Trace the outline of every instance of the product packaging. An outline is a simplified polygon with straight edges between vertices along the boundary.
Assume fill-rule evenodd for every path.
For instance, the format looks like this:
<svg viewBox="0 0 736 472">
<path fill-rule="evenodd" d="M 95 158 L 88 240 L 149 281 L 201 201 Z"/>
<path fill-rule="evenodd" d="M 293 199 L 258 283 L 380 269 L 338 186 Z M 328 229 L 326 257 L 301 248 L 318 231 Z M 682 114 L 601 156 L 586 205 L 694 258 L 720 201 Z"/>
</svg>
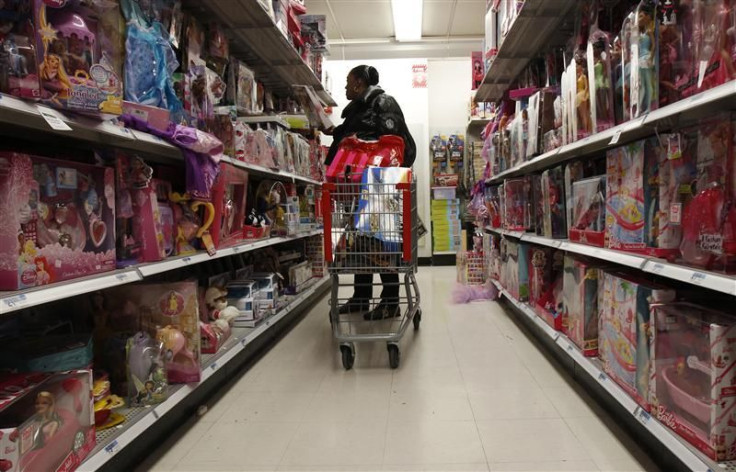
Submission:
<svg viewBox="0 0 736 472">
<path fill-rule="evenodd" d="M 569 240 L 604 247 L 605 221 L 605 191 L 606 179 L 603 175 L 573 182 L 572 187 L 572 223 L 569 233 Z"/>
<path fill-rule="evenodd" d="M 564 259 L 563 292 L 562 298 L 563 322 L 566 334 L 581 350 L 585 356 L 594 357 L 598 356 L 598 334 L 599 314 L 598 305 L 600 277 L 600 271 L 592 262 L 585 259 L 566 255 Z"/>
</svg>

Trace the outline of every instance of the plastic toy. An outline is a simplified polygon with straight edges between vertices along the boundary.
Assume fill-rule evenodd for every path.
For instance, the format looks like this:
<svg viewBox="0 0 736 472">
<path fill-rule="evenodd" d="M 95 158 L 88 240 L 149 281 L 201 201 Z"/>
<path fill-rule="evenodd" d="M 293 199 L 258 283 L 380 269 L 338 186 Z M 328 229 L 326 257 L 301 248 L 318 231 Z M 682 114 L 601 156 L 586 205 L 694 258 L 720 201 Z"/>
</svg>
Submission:
<svg viewBox="0 0 736 472">
<path fill-rule="evenodd" d="M 504 181 L 505 206 L 504 215 L 504 224 L 505 228 L 511 231 L 527 231 L 531 226 L 531 204 L 530 200 L 531 182 L 529 178 L 518 178 Z"/>
<path fill-rule="evenodd" d="M 595 177 L 577 181 L 572 183 L 572 225 L 569 231 L 570 240 L 601 247 L 604 247 L 605 221 L 605 177 Z"/>
<path fill-rule="evenodd" d="M 15 385 L 20 393 L 5 404 L 0 411 L 0 422 L 3 426 L 0 430 L 0 462 L 7 471 L 68 471 L 76 469 L 95 446 L 94 417 L 91 392 L 92 376 L 90 371 L 82 370 L 49 376 L 39 382 L 30 382 L 31 386 L 21 378 L 15 380 L 22 382 Z"/>
<path fill-rule="evenodd" d="M 166 399 L 166 391 L 168 386 L 166 372 L 164 365 L 165 359 L 164 345 L 160 340 L 154 340 L 148 333 L 140 332 L 128 339 L 126 347 L 127 356 L 129 397 L 131 406 L 153 405 L 161 402 Z"/>
<path fill-rule="evenodd" d="M 567 237 L 567 230 L 565 206 L 564 171 L 562 167 L 555 167 L 555 168 L 544 171 L 541 177 L 540 185 L 541 189 L 541 196 L 537 201 L 537 205 L 542 205 L 542 227 L 541 234 L 547 238 L 562 239 Z M 539 227 L 536 232 L 540 234 Z"/>
<path fill-rule="evenodd" d="M 547 248 L 532 246 L 530 251 L 529 268 L 529 303 L 533 308 L 550 326 L 559 331 L 563 331 L 562 294 L 563 285 L 562 274 L 564 252 Z"/>
<path fill-rule="evenodd" d="M 633 21 L 627 25 L 630 29 L 629 43 L 627 50 L 629 54 L 630 74 L 630 98 L 629 111 L 631 119 L 641 116 L 658 107 L 659 99 L 658 92 L 659 84 L 658 23 L 656 19 L 657 0 L 642 0 L 634 12 Z"/>
<path fill-rule="evenodd" d="M 243 226 L 245 217 L 248 176 L 247 172 L 228 164 L 220 164 L 221 171 L 212 190 L 214 213 L 214 223 L 211 229 L 212 240 L 217 248 L 222 248 L 234 245 L 243 240 Z"/>
<path fill-rule="evenodd" d="M 736 371 L 733 367 L 736 361 L 733 357 L 733 342 L 736 326 L 733 319 L 725 313 L 715 312 L 696 305 L 681 303 L 654 305 L 653 316 L 656 320 L 656 328 L 653 343 L 654 382 L 650 384 L 653 413 L 664 424 L 668 426 L 712 459 L 718 461 L 732 460 L 736 455 L 736 398 L 729 394 L 736 381 Z"/>
<path fill-rule="evenodd" d="M 120 61 L 123 55 L 119 47 L 121 41 L 115 36 L 119 34 L 120 16 L 117 2 L 83 4 L 79 2 L 52 2 L 44 0 L 33 0 L 37 30 L 36 39 L 38 55 L 38 68 L 42 89 L 42 98 L 52 105 L 61 108 L 84 112 L 122 114 L 122 86 Z"/>
<path fill-rule="evenodd" d="M 643 251 L 645 247 L 645 228 L 646 224 L 644 168 L 645 160 L 644 147 L 644 141 L 638 141 L 628 145 L 609 150 L 607 154 L 606 196 L 606 239 L 608 248 Z"/>
<path fill-rule="evenodd" d="M 612 79 L 610 49 L 611 49 L 609 35 L 600 29 L 596 12 L 594 23 L 589 34 L 586 55 L 587 61 L 588 81 L 591 93 L 591 129 L 600 132 L 613 126 L 615 122 L 613 103 Z"/>
<path fill-rule="evenodd" d="M 205 299 L 206 305 L 209 311 L 209 319 L 224 331 L 228 327 L 232 324 L 233 320 L 239 316 L 238 310 L 236 307 L 228 305 L 228 291 L 224 287 L 212 286 L 205 291 Z"/>
<path fill-rule="evenodd" d="M 215 213 L 214 206 L 211 202 L 197 201 L 191 201 L 191 197 L 187 194 L 181 194 L 173 192 L 168 196 L 173 204 L 174 218 L 177 224 L 175 240 L 175 254 L 182 256 L 193 255 L 197 250 L 195 247 L 196 240 L 200 240 L 205 249 L 212 255 L 216 250 L 209 232 L 215 218 Z M 197 212 L 200 207 L 205 209 L 204 218 L 201 218 Z"/>
<path fill-rule="evenodd" d="M 4 222 L 0 234 L 0 290 L 12 290 L 36 286 L 115 269 L 115 236 L 114 171 L 110 168 L 94 167 L 73 162 L 59 161 L 20 154 L 0 152 L 0 198 L 4 203 L 0 213 Z"/>
<path fill-rule="evenodd" d="M 649 388 L 652 374 L 651 355 L 651 341 L 655 327 L 655 321 L 651 316 L 652 304 L 670 302 L 675 298 L 675 291 L 620 273 L 604 270 L 602 280 L 602 294 L 599 298 L 599 354 L 606 373 L 614 380 L 643 408 L 650 411 Z"/>
<path fill-rule="evenodd" d="M 599 296 L 600 271 L 587 260 L 580 258 L 575 258 L 565 255 L 564 260 L 564 267 L 562 301 L 562 317 L 567 335 L 581 350 L 585 356 L 594 357 L 598 355 L 598 334 L 599 312 L 598 300 Z"/>
</svg>

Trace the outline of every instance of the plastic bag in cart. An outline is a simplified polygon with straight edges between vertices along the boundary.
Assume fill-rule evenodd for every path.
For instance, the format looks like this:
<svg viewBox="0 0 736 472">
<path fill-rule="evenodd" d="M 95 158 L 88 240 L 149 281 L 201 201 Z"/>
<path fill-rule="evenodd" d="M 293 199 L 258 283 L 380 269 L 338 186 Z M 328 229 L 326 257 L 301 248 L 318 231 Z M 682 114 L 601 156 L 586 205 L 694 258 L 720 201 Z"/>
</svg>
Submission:
<svg viewBox="0 0 736 472">
<path fill-rule="evenodd" d="M 362 180 L 360 201 L 355 219 L 355 226 L 357 233 L 373 237 L 385 243 L 387 251 L 399 251 L 403 237 L 402 229 L 403 215 L 403 191 L 396 188 L 398 183 L 409 183 L 411 179 L 411 170 L 407 168 L 391 167 L 369 167 L 364 171 Z"/>
</svg>

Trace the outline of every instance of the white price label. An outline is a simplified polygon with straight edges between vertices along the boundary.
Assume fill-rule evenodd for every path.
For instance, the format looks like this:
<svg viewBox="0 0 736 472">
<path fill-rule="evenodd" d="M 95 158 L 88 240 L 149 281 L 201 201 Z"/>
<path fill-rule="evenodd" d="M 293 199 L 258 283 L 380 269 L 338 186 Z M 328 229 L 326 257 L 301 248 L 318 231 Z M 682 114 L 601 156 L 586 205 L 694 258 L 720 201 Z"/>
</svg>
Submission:
<svg viewBox="0 0 736 472">
<path fill-rule="evenodd" d="M 154 409 L 153 408 L 152 413 L 155 419 L 159 419 L 160 416 L 156 409 Z"/>
<path fill-rule="evenodd" d="M 649 421 L 651 419 L 651 415 L 648 412 L 641 408 L 639 408 L 638 411 L 637 417 L 641 423 L 646 425 Z"/>
<path fill-rule="evenodd" d="M 702 284 L 706 281 L 707 275 L 700 272 L 694 272 L 691 278 L 691 283 L 698 285 Z"/>
<path fill-rule="evenodd" d="M 656 274 L 657 274 L 661 273 L 664 269 L 664 265 L 659 263 L 655 263 L 652 267 L 651 273 L 652 272 Z"/>
<path fill-rule="evenodd" d="M 70 131 L 73 129 L 66 124 L 62 118 L 53 110 L 47 107 L 41 105 L 37 105 L 37 109 L 42 118 L 47 122 L 52 129 L 62 131 Z"/>
<path fill-rule="evenodd" d="M 185 257 L 181 259 L 184 264 L 188 264 L 191 263 L 191 257 Z"/>
<path fill-rule="evenodd" d="M 598 377 L 599 381 L 601 381 L 602 382 L 607 380 L 607 377 L 605 373 L 601 372 Z"/>
<path fill-rule="evenodd" d="M 20 308 L 28 303 L 28 297 L 24 294 L 21 294 L 3 299 L 4 304 L 9 308 Z"/>
<path fill-rule="evenodd" d="M 614 145 L 618 143 L 620 139 L 622 131 L 621 129 L 620 129 L 616 131 L 611 139 L 608 144 L 610 145 Z"/>
<path fill-rule="evenodd" d="M 568 344 L 566 350 L 571 353 L 574 349 L 572 344 Z"/>
<path fill-rule="evenodd" d="M 116 279 L 121 282 L 127 282 L 128 280 L 129 274 L 127 273 L 123 273 L 119 274 L 116 274 Z"/>
<path fill-rule="evenodd" d="M 210 365 L 210 369 L 214 371 L 215 370 L 217 369 L 217 362 L 214 362 Z"/>
<path fill-rule="evenodd" d="M 247 339 L 245 338 L 243 338 L 240 342 L 243 347 L 246 346 L 247 342 Z"/>
<path fill-rule="evenodd" d="M 113 440 L 111 443 L 106 446 L 105 447 L 105 451 L 109 454 L 111 455 L 116 453 L 119 449 L 119 444 L 117 440 Z"/>
</svg>

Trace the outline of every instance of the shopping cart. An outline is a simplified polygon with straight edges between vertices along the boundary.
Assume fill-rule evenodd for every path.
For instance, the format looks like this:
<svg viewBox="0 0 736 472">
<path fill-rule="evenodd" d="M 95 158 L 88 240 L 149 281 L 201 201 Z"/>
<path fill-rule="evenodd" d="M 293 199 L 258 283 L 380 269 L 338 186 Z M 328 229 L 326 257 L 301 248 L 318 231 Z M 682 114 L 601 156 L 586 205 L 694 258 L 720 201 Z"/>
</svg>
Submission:
<svg viewBox="0 0 736 472">
<path fill-rule="evenodd" d="M 410 169 L 393 167 L 368 167 L 359 182 L 347 179 L 344 183 L 324 183 L 321 203 L 324 217 L 324 254 L 331 280 L 330 319 L 334 336 L 339 343 L 344 369 L 351 369 L 355 359 L 355 342 L 386 342 L 391 368 L 398 368 L 400 360 L 399 341 L 411 323 L 418 330 L 421 320 L 420 296 L 416 280 L 418 225 L 416 186 Z M 393 317 L 377 320 L 365 319 L 364 313 L 340 314 L 339 307 L 348 301 L 348 296 L 342 296 L 341 287 L 353 287 L 353 282 L 345 275 L 397 273 L 399 297 L 390 301 L 400 308 L 395 312 L 389 311 Z M 374 309 L 379 298 L 371 298 L 370 309 Z"/>
</svg>

